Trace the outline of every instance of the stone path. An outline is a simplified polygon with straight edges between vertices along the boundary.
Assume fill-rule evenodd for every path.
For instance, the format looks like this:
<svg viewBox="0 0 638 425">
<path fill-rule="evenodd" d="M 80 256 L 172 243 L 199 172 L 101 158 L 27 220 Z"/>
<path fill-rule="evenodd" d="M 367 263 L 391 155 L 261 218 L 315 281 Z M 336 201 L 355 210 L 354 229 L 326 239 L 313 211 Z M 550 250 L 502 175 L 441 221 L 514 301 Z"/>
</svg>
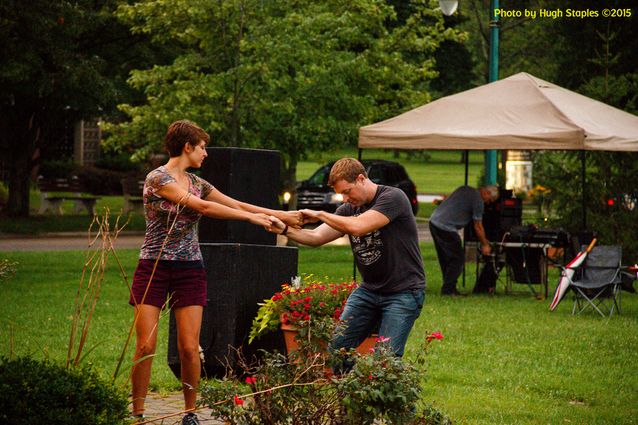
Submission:
<svg viewBox="0 0 638 425">
<path fill-rule="evenodd" d="M 166 416 L 172 415 L 183 411 L 183 399 L 181 391 L 165 395 L 161 395 L 157 393 L 149 393 L 147 397 L 145 405 L 146 411 L 145 413 L 146 417 L 145 422 L 149 424 L 164 425 L 177 425 L 181 424 L 182 414 L 166 418 Z M 222 425 L 224 422 L 212 419 L 210 409 L 201 409 L 196 412 L 201 424 L 216 425 Z"/>
</svg>

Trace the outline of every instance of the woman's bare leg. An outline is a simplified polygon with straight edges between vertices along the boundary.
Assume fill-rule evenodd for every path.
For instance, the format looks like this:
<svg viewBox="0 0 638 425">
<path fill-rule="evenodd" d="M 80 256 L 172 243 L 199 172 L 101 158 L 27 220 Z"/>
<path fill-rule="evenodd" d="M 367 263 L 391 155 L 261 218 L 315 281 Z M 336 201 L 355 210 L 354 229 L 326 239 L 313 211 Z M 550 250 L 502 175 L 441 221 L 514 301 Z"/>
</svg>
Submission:
<svg viewBox="0 0 638 425">
<path fill-rule="evenodd" d="M 183 387 L 185 406 L 185 410 L 194 410 L 196 406 L 197 390 L 201 373 L 201 363 L 199 355 L 199 341 L 203 310 L 203 306 L 188 306 L 174 309 L 177 328 L 178 349 L 181 366 L 181 376 Z"/>
<path fill-rule="evenodd" d="M 155 353 L 157 338 L 157 331 L 159 316 L 161 309 L 152 305 L 140 304 L 135 309 L 136 329 L 136 347 L 134 357 L 134 365 L 132 369 L 132 389 L 133 415 L 144 414 L 144 405 L 151 376 L 152 356 L 138 363 L 138 359 L 146 357 Z"/>
</svg>

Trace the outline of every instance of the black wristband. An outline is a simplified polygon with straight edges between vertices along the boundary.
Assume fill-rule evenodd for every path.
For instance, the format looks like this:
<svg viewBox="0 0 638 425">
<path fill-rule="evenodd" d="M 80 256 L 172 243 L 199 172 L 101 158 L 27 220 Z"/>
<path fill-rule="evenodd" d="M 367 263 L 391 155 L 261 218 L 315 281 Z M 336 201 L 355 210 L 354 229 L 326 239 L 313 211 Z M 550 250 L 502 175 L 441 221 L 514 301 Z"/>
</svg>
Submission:
<svg viewBox="0 0 638 425">
<path fill-rule="evenodd" d="M 281 235 L 286 235 L 288 230 L 288 226 L 286 223 L 285 226 L 282 232 L 281 231 Z"/>
</svg>

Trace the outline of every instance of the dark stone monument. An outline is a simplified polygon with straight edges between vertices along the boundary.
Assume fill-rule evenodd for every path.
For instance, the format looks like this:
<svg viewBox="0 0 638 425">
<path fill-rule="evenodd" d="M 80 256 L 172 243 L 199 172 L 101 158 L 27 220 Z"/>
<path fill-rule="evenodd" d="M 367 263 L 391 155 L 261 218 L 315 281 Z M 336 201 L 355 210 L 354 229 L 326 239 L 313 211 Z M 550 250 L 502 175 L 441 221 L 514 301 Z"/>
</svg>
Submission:
<svg viewBox="0 0 638 425">
<path fill-rule="evenodd" d="M 235 349 L 240 348 L 244 356 L 250 359 L 260 349 L 285 351 L 283 338 L 280 332 L 265 336 L 248 345 L 248 336 L 252 322 L 258 309 L 258 303 L 270 297 L 280 288 L 282 283 L 289 282 L 291 277 L 297 275 L 298 248 L 276 246 L 276 236 L 254 225 L 243 222 L 202 218 L 199 230 L 200 245 L 207 273 L 207 306 L 204 311 L 200 342 L 204 355 L 204 377 L 223 377 L 228 367 L 235 368 L 237 359 Z M 201 175 L 223 193 L 238 200 L 273 209 L 279 209 L 277 192 L 279 187 L 280 156 L 277 151 L 233 148 L 207 148 L 209 157 L 205 160 Z M 180 376 L 180 362 L 177 350 L 176 328 L 173 314 L 171 314 L 169 332 L 168 363 L 175 376 Z"/>
</svg>

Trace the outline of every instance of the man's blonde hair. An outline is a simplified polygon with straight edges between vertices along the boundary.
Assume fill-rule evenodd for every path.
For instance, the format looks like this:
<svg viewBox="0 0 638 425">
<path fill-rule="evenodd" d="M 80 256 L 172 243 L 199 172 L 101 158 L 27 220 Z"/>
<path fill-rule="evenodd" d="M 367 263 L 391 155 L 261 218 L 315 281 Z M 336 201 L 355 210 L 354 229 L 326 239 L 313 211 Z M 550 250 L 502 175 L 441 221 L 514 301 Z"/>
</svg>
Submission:
<svg viewBox="0 0 638 425">
<path fill-rule="evenodd" d="M 332 167 L 329 175 L 328 184 L 332 187 L 338 180 L 344 180 L 349 183 L 353 183 L 360 174 L 367 178 L 367 174 L 363 165 L 357 160 L 353 158 L 342 158 L 336 162 Z"/>
</svg>

